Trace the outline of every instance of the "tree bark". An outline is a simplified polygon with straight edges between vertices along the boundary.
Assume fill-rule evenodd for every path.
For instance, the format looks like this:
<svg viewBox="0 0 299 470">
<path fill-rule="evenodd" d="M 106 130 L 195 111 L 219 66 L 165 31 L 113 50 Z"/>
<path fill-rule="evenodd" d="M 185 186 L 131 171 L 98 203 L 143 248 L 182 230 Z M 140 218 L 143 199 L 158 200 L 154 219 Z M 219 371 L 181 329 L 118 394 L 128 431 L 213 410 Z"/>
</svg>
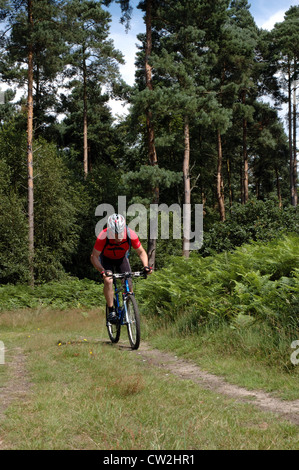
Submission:
<svg viewBox="0 0 299 470">
<path fill-rule="evenodd" d="M 85 51 L 83 48 L 83 157 L 84 177 L 86 178 L 88 174 L 88 134 L 87 113 L 87 75 L 86 68 Z"/>
<path fill-rule="evenodd" d="M 217 195 L 219 212 L 221 221 L 225 221 L 226 218 L 225 213 L 224 197 L 223 188 L 222 166 L 222 147 L 221 134 L 219 130 L 218 130 L 217 134 L 218 142 L 218 151 L 217 172 Z"/>
<path fill-rule="evenodd" d="M 28 178 L 28 224 L 29 232 L 28 230 L 29 250 L 29 283 L 31 287 L 34 287 L 34 193 L 33 170 L 33 46 L 30 41 L 28 53 L 28 86 L 27 109 L 27 156 Z M 28 20 L 31 31 L 33 30 L 32 0 L 28 0 L 27 4 L 28 6 Z"/>
<path fill-rule="evenodd" d="M 244 173 L 243 182 L 244 188 L 243 193 L 244 201 L 245 205 L 248 201 L 249 196 L 248 189 L 248 162 L 247 141 L 247 121 L 244 117 L 243 122 L 243 161 L 244 167 L 243 165 Z M 245 105 L 246 99 L 246 92 L 244 89 L 242 100 L 244 105 Z"/>
<path fill-rule="evenodd" d="M 152 66 L 148 63 L 152 48 L 152 0 L 146 0 L 146 35 L 145 58 L 145 69 L 146 87 L 151 91 L 153 90 L 152 77 Z M 155 146 L 155 136 L 151 110 L 147 107 L 146 112 L 147 140 L 148 144 L 148 151 L 149 161 L 152 166 L 158 165 L 157 156 Z M 156 245 L 156 239 L 151 239 L 149 235 L 147 251 L 150 266 L 155 267 Z M 153 195 L 152 204 L 159 204 L 159 187 L 157 186 L 153 188 Z"/>
<path fill-rule="evenodd" d="M 282 202 L 281 191 L 279 177 L 279 172 L 277 167 L 275 167 L 276 180 L 277 194 L 278 199 L 279 203 L 279 207 L 281 210 L 282 206 Z"/>
<path fill-rule="evenodd" d="M 293 152 L 292 129 L 292 100 L 291 77 L 291 68 L 290 63 L 289 61 L 288 68 L 288 123 L 289 145 L 289 150 L 290 172 L 290 187 L 291 203 L 294 207 L 295 203 L 295 196 L 294 179 L 294 175 Z"/>
<path fill-rule="evenodd" d="M 185 206 L 184 219 L 184 223 L 183 230 L 184 228 L 183 239 L 183 257 L 188 258 L 190 253 L 189 244 L 190 244 L 191 228 L 191 194 L 190 171 L 190 138 L 189 121 L 188 116 L 185 116 L 184 125 L 184 151 L 183 170 L 184 192 L 184 202 Z"/>
<path fill-rule="evenodd" d="M 230 160 L 231 159 L 227 158 L 227 169 L 228 179 L 229 197 L 229 202 L 230 210 L 231 210 L 233 202 L 233 194 L 231 182 L 231 171 Z"/>
<path fill-rule="evenodd" d="M 296 93 L 297 83 L 296 76 L 295 76 L 293 84 L 293 176 L 292 174 L 293 182 L 293 204 L 296 208 L 298 200 L 297 187 L 297 140 L 296 123 L 297 121 L 296 116 L 297 118 L 296 109 Z M 295 58 L 294 63 L 294 74 L 296 74 L 296 68 L 297 64 Z"/>
</svg>

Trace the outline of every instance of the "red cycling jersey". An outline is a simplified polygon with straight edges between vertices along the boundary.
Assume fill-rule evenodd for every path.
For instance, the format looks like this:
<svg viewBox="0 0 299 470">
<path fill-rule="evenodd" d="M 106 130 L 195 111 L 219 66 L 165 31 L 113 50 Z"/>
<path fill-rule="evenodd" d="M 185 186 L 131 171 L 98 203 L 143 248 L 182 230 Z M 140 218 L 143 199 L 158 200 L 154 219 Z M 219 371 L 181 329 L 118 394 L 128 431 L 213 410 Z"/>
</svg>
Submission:
<svg viewBox="0 0 299 470">
<path fill-rule="evenodd" d="M 141 245 L 141 243 L 137 235 L 133 230 L 129 228 L 129 233 L 127 236 L 127 228 L 124 232 L 124 237 L 122 241 L 116 240 L 112 238 L 107 237 L 107 228 L 100 232 L 95 243 L 94 248 L 98 251 L 104 256 L 111 259 L 120 259 L 125 257 L 130 248 L 130 244 L 134 249 L 138 249 Z M 130 237 L 131 243 L 129 243 L 128 237 Z"/>
</svg>

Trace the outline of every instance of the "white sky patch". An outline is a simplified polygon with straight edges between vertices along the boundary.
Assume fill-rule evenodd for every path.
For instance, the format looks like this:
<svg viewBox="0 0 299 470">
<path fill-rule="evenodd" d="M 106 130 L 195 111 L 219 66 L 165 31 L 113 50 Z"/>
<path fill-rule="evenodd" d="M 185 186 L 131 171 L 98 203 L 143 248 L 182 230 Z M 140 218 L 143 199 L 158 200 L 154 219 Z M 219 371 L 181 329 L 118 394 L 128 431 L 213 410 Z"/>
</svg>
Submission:
<svg viewBox="0 0 299 470">
<path fill-rule="evenodd" d="M 119 33 L 112 33 L 111 39 L 113 39 L 115 48 L 121 51 L 124 56 L 125 64 L 119 64 L 119 70 L 122 78 L 128 85 L 133 86 L 135 81 L 135 64 L 137 49 L 138 40 L 135 34 L 128 32 L 126 34 L 124 30 L 123 34 Z M 126 116 L 129 112 L 129 105 L 124 102 L 120 100 L 115 100 L 111 99 L 108 104 L 111 109 L 112 113 L 115 118 Z"/>
<path fill-rule="evenodd" d="M 274 14 L 265 22 L 261 25 L 261 28 L 264 29 L 269 30 L 269 31 L 273 29 L 274 25 L 277 23 L 283 22 L 284 20 L 285 10 L 280 10 Z"/>
<path fill-rule="evenodd" d="M 134 84 L 135 76 L 135 58 L 137 50 L 137 46 L 136 45 L 138 41 L 136 37 L 132 35 L 126 34 L 124 31 L 124 34 L 114 34 L 110 37 L 113 39 L 115 48 L 119 50 L 123 53 L 124 57 L 125 63 L 124 65 L 119 64 L 119 69 L 123 79 L 127 84 L 132 86 Z"/>
<path fill-rule="evenodd" d="M 108 105 L 110 108 L 113 116 L 117 121 L 117 118 L 121 118 L 127 116 L 129 112 L 129 107 L 131 106 L 125 103 L 126 102 L 119 100 L 115 100 L 111 99 L 108 101 Z"/>
</svg>

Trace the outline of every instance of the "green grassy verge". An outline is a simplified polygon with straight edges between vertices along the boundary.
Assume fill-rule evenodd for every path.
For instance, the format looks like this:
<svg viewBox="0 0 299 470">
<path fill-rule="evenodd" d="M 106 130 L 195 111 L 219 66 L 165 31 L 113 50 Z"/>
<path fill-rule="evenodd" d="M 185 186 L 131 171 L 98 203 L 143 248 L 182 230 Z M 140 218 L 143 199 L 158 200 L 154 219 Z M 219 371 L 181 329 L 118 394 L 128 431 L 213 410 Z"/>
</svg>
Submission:
<svg viewBox="0 0 299 470">
<path fill-rule="evenodd" d="M 137 352 L 130 352 L 127 341 L 122 348 L 109 344 L 102 312 L 93 308 L 104 303 L 101 285 L 87 280 L 70 279 L 58 284 L 54 282 L 38 286 L 33 290 L 25 286 L 0 286 L 0 340 L 5 343 L 7 364 L 0 367 L 0 392 L 7 403 L 4 420 L 0 407 L 0 447 L 19 449 L 269 449 L 298 449 L 298 428 L 259 411 L 250 405 L 241 405 L 229 399 L 201 389 L 193 383 L 180 380 L 148 366 Z M 299 339 L 298 316 L 299 271 L 298 266 L 299 238 L 291 235 L 267 244 L 245 245 L 231 253 L 224 253 L 206 258 L 193 254 L 189 260 L 173 258 L 168 267 L 137 283 L 135 290 L 142 314 L 142 337 L 158 348 L 195 361 L 201 368 L 224 377 L 229 382 L 251 389 L 261 389 L 285 400 L 299 399 L 299 366 L 291 363 L 292 342 Z M 7 367 L 8 362 L 15 363 L 17 351 L 24 351 L 27 371 L 26 380 L 30 382 L 30 391 L 7 399 L 7 390 L 13 390 L 12 368 Z"/>
<path fill-rule="evenodd" d="M 169 349 L 194 360 L 203 368 L 226 377 L 228 381 L 250 388 L 258 388 L 275 393 L 285 399 L 299 399 L 299 367 L 291 362 L 292 342 L 299 339 L 298 313 L 299 309 L 299 236 L 289 235 L 268 243 L 254 243 L 242 246 L 234 251 L 204 258 L 194 254 L 188 260 L 177 257 L 171 259 L 168 267 L 153 274 L 149 280 L 138 286 L 138 296 L 141 300 L 143 311 L 155 331 L 152 343 L 162 349 Z"/>
<path fill-rule="evenodd" d="M 0 314 L 1 338 L 7 349 L 7 362 L 14 361 L 17 348 L 21 348 L 26 357 L 26 375 L 23 379 L 31 383 L 27 392 L 10 403 L 0 424 L 0 440 L 4 448 L 19 449 L 175 449 L 298 449 L 298 428 L 267 413 L 260 412 L 252 405 L 239 404 L 228 398 L 203 389 L 191 382 L 179 380 L 173 376 L 148 365 L 137 352 L 129 351 L 126 333 L 122 332 L 124 341 L 122 349 L 108 343 L 103 314 L 100 310 L 59 310 L 29 309 Z M 3 394 L 9 377 L 8 367 L 0 368 L 0 385 Z M 143 331 L 150 327 L 143 322 Z"/>
<path fill-rule="evenodd" d="M 244 387 L 250 390 L 262 390 L 284 400 L 299 400 L 299 365 L 292 365 L 291 356 L 294 350 L 289 342 L 289 353 L 286 357 L 284 340 L 282 346 L 285 363 L 285 367 L 281 367 L 281 359 L 278 352 L 279 347 L 274 342 L 272 337 L 268 336 L 261 325 L 247 329 L 231 330 L 225 323 L 213 331 L 211 327 L 206 329 L 202 328 L 201 332 L 183 337 L 177 335 L 176 329 L 171 327 L 157 330 L 151 339 L 151 344 L 160 350 L 171 351 L 180 357 L 194 361 L 201 369 L 223 377 L 230 383 Z M 278 357 L 278 363 L 275 365 L 275 357 Z"/>
</svg>

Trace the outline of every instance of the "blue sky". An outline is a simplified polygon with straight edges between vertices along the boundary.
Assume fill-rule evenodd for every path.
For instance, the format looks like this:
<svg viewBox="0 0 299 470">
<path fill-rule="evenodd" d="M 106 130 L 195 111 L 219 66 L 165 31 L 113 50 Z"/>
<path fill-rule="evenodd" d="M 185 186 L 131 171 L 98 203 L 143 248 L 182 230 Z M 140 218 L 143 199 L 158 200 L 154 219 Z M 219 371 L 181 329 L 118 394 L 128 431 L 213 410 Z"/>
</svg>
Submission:
<svg viewBox="0 0 299 470">
<path fill-rule="evenodd" d="M 250 11 L 254 18 L 256 22 L 257 26 L 262 27 L 265 29 L 272 29 L 275 23 L 283 21 L 284 17 L 284 13 L 292 6 L 299 4 L 294 0 L 253 0 L 248 2 L 252 5 L 251 6 Z"/>
<path fill-rule="evenodd" d="M 123 53 L 126 63 L 120 66 L 120 71 L 124 80 L 130 85 L 133 85 L 135 72 L 135 55 L 137 50 L 136 45 L 138 43 L 137 36 L 140 33 L 145 32 L 145 25 L 143 19 L 143 13 L 135 7 L 139 4 L 139 0 L 132 0 L 133 12 L 129 30 L 126 34 L 124 25 L 120 24 L 120 19 L 121 13 L 120 6 L 113 2 L 109 8 L 109 10 L 112 15 L 112 20 L 110 29 L 111 37 L 114 41 L 115 47 Z M 275 23 L 283 21 L 285 12 L 293 5 L 297 5 L 298 0 L 252 0 L 247 2 L 251 5 L 250 10 L 255 20 L 258 27 L 271 30 Z M 118 114 L 122 115 L 127 111 L 119 101 L 115 101 L 110 103 L 114 115 Z"/>
<path fill-rule="evenodd" d="M 119 20 L 121 15 L 120 7 L 114 3 L 110 6 L 109 10 L 112 15 L 112 21 L 110 30 L 112 39 L 114 40 L 115 47 L 123 53 L 127 64 L 120 66 L 120 71 L 124 80 L 129 84 L 133 86 L 134 80 L 135 67 L 134 64 L 136 51 L 137 37 L 139 33 L 145 32 L 145 25 L 142 17 L 143 13 L 135 7 L 139 4 L 139 0 L 132 0 L 133 11 L 130 30 L 126 34 L 124 25 L 120 24 Z M 251 5 L 250 11 L 258 27 L 271 30 L 276 22 L 283 21 L 285 12 L 292 6 L 298 5 L 296 0 L 252 0 L 247 2 Z M 114 102 L 110 104 L 114 113 L 121 114 L 125 113 L 125 109 L 120 102 Z"/>
</svg>

